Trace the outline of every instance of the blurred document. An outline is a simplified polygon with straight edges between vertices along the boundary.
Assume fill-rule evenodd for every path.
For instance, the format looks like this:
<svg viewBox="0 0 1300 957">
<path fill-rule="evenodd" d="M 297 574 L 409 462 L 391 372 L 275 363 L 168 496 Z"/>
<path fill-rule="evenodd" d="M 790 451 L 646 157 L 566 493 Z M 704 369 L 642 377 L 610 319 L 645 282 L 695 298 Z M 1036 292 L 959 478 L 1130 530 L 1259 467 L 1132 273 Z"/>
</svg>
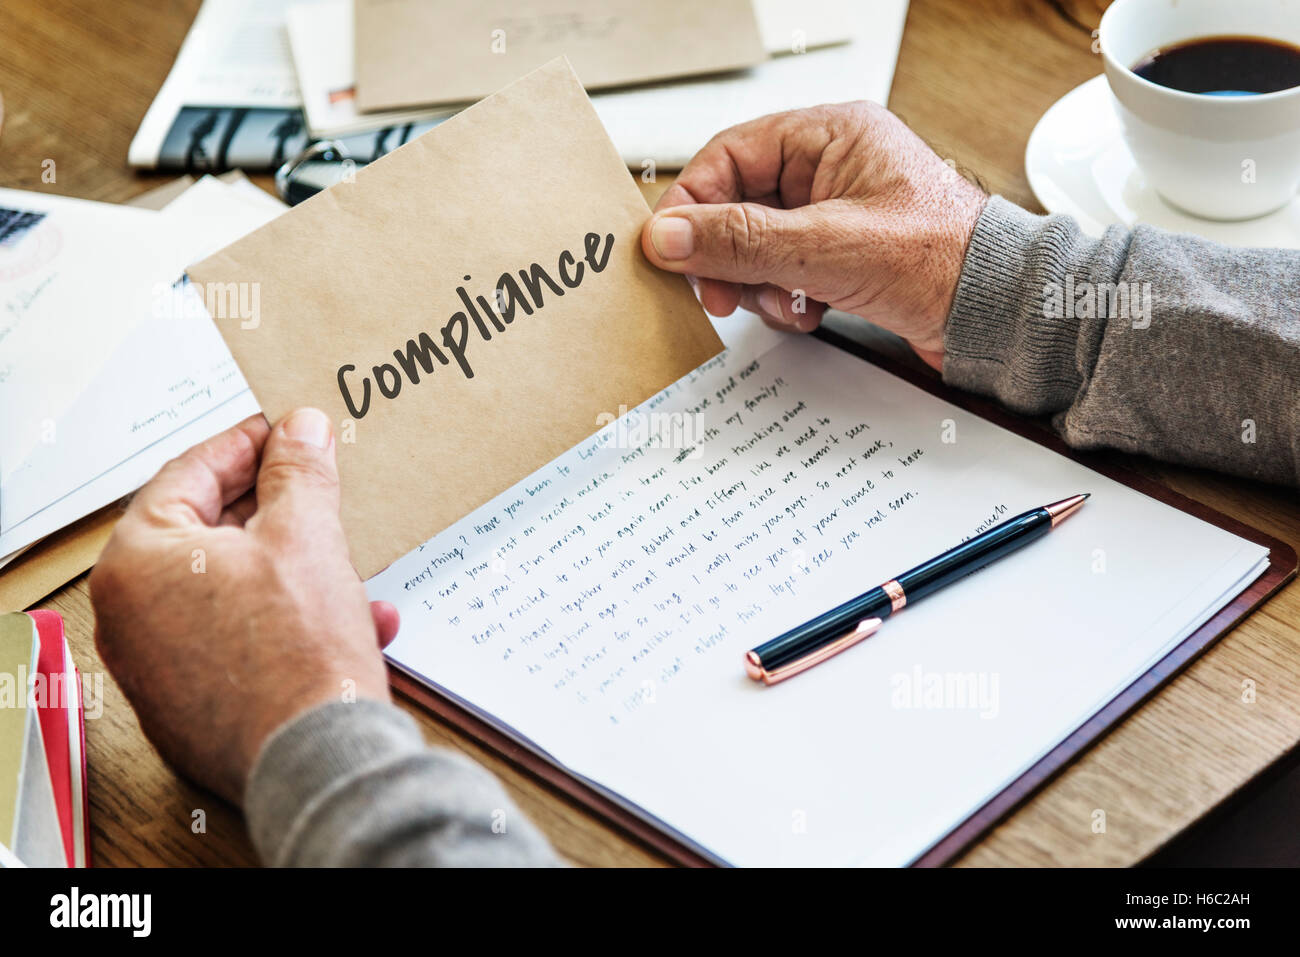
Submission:
<svg viewBox="0 0 1300 957">
<path fill-rule="evenodd" d="M 860 99 L 887 104 L 907 11 L 907 0 L 860 0 L 845 5 L 835 21 L 852 37 L 849 43 L 817 49 L 809 42 L 806 52 L 777 56 L 741 73 L 607 92 L 591 97 L 601 120 L 629 166 L 634 170 L 679 169 L 715 134 L 728 127 L 769 113 Z M 794 32 L 801 18 L 784 12 L 785 0 L 773 7 L 767 31 L 772 36 Z M 821 3 L 812 3 L 807 21 L 810 34 L 818 21 L 810 13 L 824 8 Z"/>
<path fill-rule="evenodd" d="M 648 159 L 661 169 L 679 169 L 709 138 L 727 126 L 782 109 L 863 98 L 886 103 L 906 12 L 906 0 L 866 0 L 860 4 L 839 0 L 760 0 L 754 7 L 766 49 L 780 56 L 742 73 L 663 83 L 633 89 L 591 93 L 591 99 L 627 166 L 644 171 Z M 408 136 L 387 136 L 390 146 L 403 143 L 453 114 L 457 108 L 360 112 L 356 105 L 352 0 L 301 0 L 287 11 L 288 30 L 308 127 L 312 137 L 332 137 L 412 125 Z"/>
<path fill-rule="evenodd" d="M 452 115 L 457 109 L 429 110 L 396 110 L 361 114 L 356 107 L 355 61 L 353 54 L 353 0 L 323 0 L 319 2 L 296 3 L 287 11 L 287 29 L 308 128 L 313 137 L 334 137 L 365 130 L 431 121 Z"/>
<path fill-rule="evenodd" d="M 166 276 L 167 236 L 157 212 L 5 188 L 0 191 L 0 406 L 5 420 L 0 435 L 0 486 L 7 481 L 38 444 L 51 442 L 64 412 L 131 332 L 149 314 L 153 290 Z"/>
<path fill-rule="evenodd" d="M 157 163 L 174 122 L 183 108 L 204 107 L 210 108 L 233 107 L 274 111 L 301 106 L 301 100 L 289 50 L 284 20 L 291 0 L 205 0 L 163 85 L 144 118 L 128 152 L 130 165 L 150 167 Z"/>
<path fill-rule="evenodd" d="M 167 459 L 259 410 L 240 372 L 192 286 L 180 280 L 184 264 L 251 232 L 285 207 L 249 183 L 230 185 L 205 177 L 160 213 L 120 208 L 152 219 L 166 249 L 155 256 L 153 283 L 128 331 L 102 353 L 98 373 L 63 395 L 48 387 L 37 390 L 65 408 L 23 458 L 11 462 L 0 485 L 0 556 L 7 556 L 140 487 Z M 95 289 L 85 286 L 70 306 L 69 316 L 78 329 L 97 316 Z M 5 410 L 4 443 L 9 446 L 11 415 L 6 383 L 0 384 L 0 404 Z M 36 354 L 60 356 L 60 339 L 41 339 Z M 80 264 L 68 264 L 69 277 L 82 274 Z"/>
<path fill-rule="evenodd" d="M 651 5 L 638 0 L 606 0 L 598 5 L 574 0 L 478 0 L 474 3 L 431 3 L 424 0 L 356 0 L 354 7 L 357 108 L 363 111 L 462 103 L 484 97 L 556 57 L 566 56 L 587 89 L 746 68 L 766 58 L 751 0 L 661 0 Z"/>
<path fill-rule="evenodd" d="M 862 0 L 754 0 L 753 6 L 764 46 L 769 53 L 775 55 L 801 52 L 811 48 L 846 42 L 852 39 L 853 8 Z"/>
</svg>

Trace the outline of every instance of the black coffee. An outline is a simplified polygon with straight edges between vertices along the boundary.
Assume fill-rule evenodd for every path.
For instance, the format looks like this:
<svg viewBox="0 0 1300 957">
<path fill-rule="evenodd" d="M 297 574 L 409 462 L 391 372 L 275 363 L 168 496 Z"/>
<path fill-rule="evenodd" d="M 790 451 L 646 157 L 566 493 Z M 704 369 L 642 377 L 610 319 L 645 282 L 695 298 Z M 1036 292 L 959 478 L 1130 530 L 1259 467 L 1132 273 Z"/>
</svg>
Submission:
<svg viewBox="0 0 1300 957">
<path fill-rule="evenodd" d="M 1153 50 L 1132 67 L 1134 73 L 1154 83 L 1185 92 L 1215 95 L 1244 95 L 1268 93 L 1300 86 L 1300 47 L 1282 41 L 1248 36 L 1214 36 L 1189 41 Z"/>
</svg>

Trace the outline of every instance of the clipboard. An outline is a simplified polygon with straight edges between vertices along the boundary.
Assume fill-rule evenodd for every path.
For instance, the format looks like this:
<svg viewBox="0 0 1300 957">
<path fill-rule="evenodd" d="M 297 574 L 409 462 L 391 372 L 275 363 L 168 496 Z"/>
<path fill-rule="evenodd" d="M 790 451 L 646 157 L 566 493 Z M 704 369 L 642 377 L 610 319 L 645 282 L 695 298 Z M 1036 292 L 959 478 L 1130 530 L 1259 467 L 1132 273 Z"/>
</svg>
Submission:
<svg viewBox="0 0 1300 957">
<path fill-rule="evenodd" d="M 932 394 L 1163 503 L 1269 549 L 1269 565 L 1255 581 L 1059 743 L 1019 777 L 919 855 L 911 867 L 945 866 L 1017 809 L 1230 630 L 1297 575 L 1297 554 L 1289 544 L 1093 453 L 1080 453 L 1068 447 L 1059 437 L 1034 422 L 1014 416 L 991 401 L 948 388 L 933 374 L 918 371 L 877 353 L 824 327 L 812 335 Z M 523 746 L 452 697 L 435 690 L 389 663 L 390 685 L 399 695 L 425 708 L 440 719 L 649 850 L 678 865 L 692 867 L 717 866 L 719 862 L 705 850 L 666 826 L 659 826 L 639 816 L 584 779 Z"/>
</svg>

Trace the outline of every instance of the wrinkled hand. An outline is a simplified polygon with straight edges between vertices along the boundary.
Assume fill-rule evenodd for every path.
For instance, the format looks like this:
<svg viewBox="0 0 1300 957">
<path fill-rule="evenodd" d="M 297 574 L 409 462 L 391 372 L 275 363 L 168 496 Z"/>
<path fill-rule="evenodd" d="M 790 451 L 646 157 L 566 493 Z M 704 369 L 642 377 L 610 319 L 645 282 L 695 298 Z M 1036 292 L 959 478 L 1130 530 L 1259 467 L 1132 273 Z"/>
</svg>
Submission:
<svg viewBox="0 0 1300 957">
<path fill-rule="evenodd" d="M 942 369 L 943 334 L 970 236 L 988 197 L 947 165 L 895 116 L 874 103 L 858 102 L 770 115 L 717 134 L 689 163 L 658 203 L 641 236 L 645 254 L 657 267 L 691 276 L 704 307 L 715 316 L 726 316 L 740 306 L 760 314 L 772 326 L 806 332 L 816 328 L 827 306 L 857 315 L 905 338 L 924 361 Z"/>
<path fill-rule="evenodd" d="M 350 695 L 388 700 L 388 687 L 380 648 L 397 634 L 397 610 L 387 603 L 368 604 L 363 585 L 350 563 L 340 520 L 334 437 L 327 417 L 314 410 L 298 410 L 271 430 L 260 414 L 169 462 L 134 498 L 95 567 L 90 583 L 99 653 L 136 710 L 145 733 L 168 762 L 191 779 L 238 803 L 262 742 L 277 726 L 314 706 Z"/>
</svg>

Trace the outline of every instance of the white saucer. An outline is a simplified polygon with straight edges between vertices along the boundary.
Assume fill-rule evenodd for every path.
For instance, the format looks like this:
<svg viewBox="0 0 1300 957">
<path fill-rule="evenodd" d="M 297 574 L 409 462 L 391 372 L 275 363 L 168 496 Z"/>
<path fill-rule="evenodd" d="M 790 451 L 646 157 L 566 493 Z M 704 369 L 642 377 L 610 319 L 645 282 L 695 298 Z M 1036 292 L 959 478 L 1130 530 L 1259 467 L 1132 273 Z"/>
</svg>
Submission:
<svg viewBox="0 0 1300 957">
<path fill-rule="evenodd" d="M 1195 234 L 1233 246 L 1300 248 L 1300 197 L 1281 210 L 1250 221 L 1222 222 L 1202 219 L 1171 207 L 1149 186 L 1123 140 L 1105 76 L 1097 76 L 1068 93 L 1044 114 L 1029 137 L 1025 160 L 1027 179 L 1036 198 L 1049 212 L 1073 215 L 1087 234 L 1098 236 L 1108 225 L 1145 223 L 1173 231 Z"/>
</svg>

